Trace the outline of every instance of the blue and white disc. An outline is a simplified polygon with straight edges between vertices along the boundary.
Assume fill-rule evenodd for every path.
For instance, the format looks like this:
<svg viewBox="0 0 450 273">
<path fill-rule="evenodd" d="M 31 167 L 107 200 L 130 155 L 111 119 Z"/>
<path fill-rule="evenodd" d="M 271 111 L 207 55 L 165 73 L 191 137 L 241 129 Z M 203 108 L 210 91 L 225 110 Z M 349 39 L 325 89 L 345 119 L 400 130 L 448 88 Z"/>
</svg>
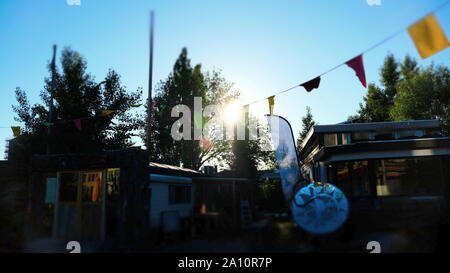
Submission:
<svg viewBox="0 0 450 273">
<path fill-rule="evenodd" d="M 318 182 L 314 182 L 302 188 L 295 193 L 292 203 L 292 212 L 294 219 L 298 225 L 309 233 L 318 234 L 323 234 L 330 233 L 337 230 L 344 224 L 348 217 L 349 207 L 348 201 L 343 192 L 335 186 L 327 183 Z"/>
</svg>

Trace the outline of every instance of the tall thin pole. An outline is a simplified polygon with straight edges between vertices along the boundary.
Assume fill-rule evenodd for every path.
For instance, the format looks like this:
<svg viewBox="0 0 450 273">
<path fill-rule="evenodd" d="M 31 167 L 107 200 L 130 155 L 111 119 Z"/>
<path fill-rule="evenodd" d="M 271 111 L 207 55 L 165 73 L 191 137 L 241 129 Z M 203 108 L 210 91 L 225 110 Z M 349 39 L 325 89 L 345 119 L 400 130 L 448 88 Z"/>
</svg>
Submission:
<svg viewBox="0 0 450 273">
<path fill-rule="evenodd" d="M 152 105 L 153 107 L 152 100 L 152 85 L 153 63 L 153 43 L 154 23 L 154 10 L 150 11 L 150 30 L 149 51 L 149 71 L 148 92 L 148 97 L 147 118 L 147 150 L 150 154 L 150 146 L 151 140 L 150 142 L 151 123 Z"/>
<path fill-rule="evenodd" d="M 48 120 L 49 124 L 48 127 L 47 148 L 47 154 L 50 154 L 52 151 L 51 146 L 53 130 L 53 126 L 52 121 L 53 123 L 54 107 L 54 93 L 56 88 L 55 84 L 56 84 L 55 80 L 56 74 L 56 67 L 55 63 L 57 47 L 56 45 L 53 45 L 53 55 L 50 68 L 51 70 L 51 77 L 50 98 L 49 115 Z"/>
</svg>

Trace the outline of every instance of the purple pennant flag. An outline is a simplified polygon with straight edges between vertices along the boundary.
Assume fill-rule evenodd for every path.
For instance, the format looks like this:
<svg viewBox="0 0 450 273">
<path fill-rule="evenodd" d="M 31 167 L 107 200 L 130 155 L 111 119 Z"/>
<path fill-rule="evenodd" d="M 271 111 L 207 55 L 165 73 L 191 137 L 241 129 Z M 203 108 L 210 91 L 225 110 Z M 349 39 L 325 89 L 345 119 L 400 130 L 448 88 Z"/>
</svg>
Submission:
<svg viewBox="0 0 450 273">
<path fill-rule="evenodd" d="M 309 92 L 314 89 L 319 87 L 320 81 L 321 80 L 320 76 L 318 77 L 299 85 L 305 88 L 307 92 Z"/>
<path fill-rule="evenodd" d="M 75 126 L 80 132 L 81 130 L 81 120 L 79 119 L 75 119 L 77 120 L 73 120 Z"/>
</svg>

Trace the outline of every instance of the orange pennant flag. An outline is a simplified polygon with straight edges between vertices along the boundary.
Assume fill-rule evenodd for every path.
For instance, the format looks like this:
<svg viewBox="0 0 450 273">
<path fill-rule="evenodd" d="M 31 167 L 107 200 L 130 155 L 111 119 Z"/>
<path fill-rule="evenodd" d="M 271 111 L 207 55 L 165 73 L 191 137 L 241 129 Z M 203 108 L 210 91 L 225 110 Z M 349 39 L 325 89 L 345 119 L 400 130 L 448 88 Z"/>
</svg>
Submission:
<svg viewBox="0 0 450 273">
<path fill-rule="evenodd" d="M 440 26 L 438 21 L 434 15 L 430 14 L 423 19 L 414 24 L 408 28 L 408 32 L 416 47 L 418 51 L 421 58 L 423 59 L 427 58 L 444 49 L 450 46 L 450 43 L 447 38 L 444 32 Z"/>
</svg>

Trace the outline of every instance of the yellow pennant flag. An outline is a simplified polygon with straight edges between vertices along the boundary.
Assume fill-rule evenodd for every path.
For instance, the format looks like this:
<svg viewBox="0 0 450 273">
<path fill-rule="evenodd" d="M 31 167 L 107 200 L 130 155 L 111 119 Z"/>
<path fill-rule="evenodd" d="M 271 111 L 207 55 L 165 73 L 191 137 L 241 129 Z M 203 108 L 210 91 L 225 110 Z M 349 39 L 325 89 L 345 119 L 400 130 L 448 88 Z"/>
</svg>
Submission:
<svg viewBox="0 0 450 273">
<path fill-rule="evenodd" d="M 101 113 L 102 116 L 107 116 L 117 111 L 115 110 L 103 110 Z"/>
<path fill-rule="evenodd" d="M 274 101 L 274 97 L 276 96 L 270 96 L 272 97 L 268 97 L 269 107 L 269 111 L 270 115 L 273 115 Z"/>
<path fill-rule="evenodd" d="M 12 126 L 11 128 L 13 132 L 13 136 L 15 137 L 20 136 L 20 131 L 21 133 L 20 126 Z"/>
<path fill-rule="evenodd" d="M 409 34 L 415 45 L 418 51 L 421 58 L 424 59 L 431 56 L 440 51 L 450 46 L 450 42 L 448 41 L 446 36 L 439 24 L 436 18 L 432 13 L 423 19 L 412 25 L 408 29 Z"/>
</svg>

